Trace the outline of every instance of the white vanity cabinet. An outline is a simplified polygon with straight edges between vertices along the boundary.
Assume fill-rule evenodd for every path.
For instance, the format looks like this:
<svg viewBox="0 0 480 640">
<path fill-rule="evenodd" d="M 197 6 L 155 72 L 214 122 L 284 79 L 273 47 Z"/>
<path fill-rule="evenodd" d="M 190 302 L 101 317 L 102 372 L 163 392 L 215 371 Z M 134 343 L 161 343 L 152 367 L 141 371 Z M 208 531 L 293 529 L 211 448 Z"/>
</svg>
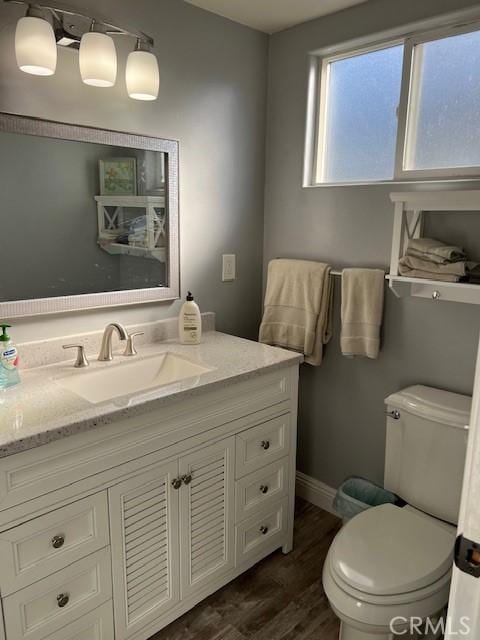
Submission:
<svg viewBox="0 0 480 640">
<path fill-rule="evenodd" d="M 0 459 L 0 586 L 4 625 L 0 630 L 0 640 L 145 640 L 280 546 L 286 553 L 292 548 L 295 471 L 297 390 L 298 366 L 290 365 L 241 381 L 141 414 Z"/>
<path fill-rule="evenodd" d="M 193 595 L 205 584 L 220 577 L 234 568 L 234 486 L 235 438 L 231 437 L 183 457 L 179 461 L 180 478 L 183 478 L 183 486 L 179 489 L 180 505 L 180 553 L 181 593 L 183 599 Z"/>
<path fill-rule="evenodd" d="M 233 543 L 234 521 L 230 511 L 233 507 L 234 479 L 234 438 L 230 437 L 169 463 L 155 465 L 150 469 L 109 489 L 116 631 L 116 638 L 127 638 L 134 632 L 171 610 L 180 600 L 200 590 L 204 583 L 234 568 L 234 550 Z"/>
<path fill-rule="evenodd" d="M 111 524 L 112 558 L 116 629 L 116 637 L 125 638 L 174 607 L 180 600 L 178 567 L 179 557 L 178 533 L 179 527 L 178 491 L 172 485 L 178 474 L 178 462 L 171 462 L 166 464 L 160 464 L 111 488 L 109 494 Z"/>
</svg>

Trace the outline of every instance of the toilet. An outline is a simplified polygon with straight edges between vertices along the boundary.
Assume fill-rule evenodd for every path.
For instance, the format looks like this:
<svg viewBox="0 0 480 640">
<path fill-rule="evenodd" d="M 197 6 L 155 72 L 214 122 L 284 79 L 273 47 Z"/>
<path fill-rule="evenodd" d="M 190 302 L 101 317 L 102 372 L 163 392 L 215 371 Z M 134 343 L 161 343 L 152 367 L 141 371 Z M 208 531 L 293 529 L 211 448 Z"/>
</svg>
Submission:
<svg viewBox="0 0 480 640">
<path fill-rule="evenodd" d="M 421 620 L 431 619 L 433 625 L 422 630 L 421 638 L 439 638 L 438 618 L 444 613 L 448 599 L 465 458 L 471 398 L 417 384 L 391 395 L 385 401 L 387 408 L 386 452 L 384 486 L 407 502 L 405 507 L 388 504 L 368 509 L 347 522 L 332 542 L 324 565 L 323 582 L 325 592 L 332 608 L 341 621 L 339 640 L 386 640 L 415 638 Z"/>
</svg>

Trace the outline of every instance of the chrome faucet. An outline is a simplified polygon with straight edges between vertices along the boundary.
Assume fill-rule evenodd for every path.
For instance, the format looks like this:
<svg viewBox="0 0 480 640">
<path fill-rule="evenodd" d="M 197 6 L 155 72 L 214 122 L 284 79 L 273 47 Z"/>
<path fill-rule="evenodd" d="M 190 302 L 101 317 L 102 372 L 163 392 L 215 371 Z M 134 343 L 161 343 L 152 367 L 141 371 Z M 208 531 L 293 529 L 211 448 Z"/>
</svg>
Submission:
<svg viewBox="0 0 480 640">
<path fill-rule="evenodd" d="M 112 347 L 112 342 L 113 332 L 116 331 L 120 339 L 120 340 L 124 341 L 128 339 L 128 334 L 126 329 L 119 323 L 111 323 L 106 326 L 104 332 L 102 342 L 98 359 L 100 361 L 109 361 L 113 360 Z"/>
</svg>

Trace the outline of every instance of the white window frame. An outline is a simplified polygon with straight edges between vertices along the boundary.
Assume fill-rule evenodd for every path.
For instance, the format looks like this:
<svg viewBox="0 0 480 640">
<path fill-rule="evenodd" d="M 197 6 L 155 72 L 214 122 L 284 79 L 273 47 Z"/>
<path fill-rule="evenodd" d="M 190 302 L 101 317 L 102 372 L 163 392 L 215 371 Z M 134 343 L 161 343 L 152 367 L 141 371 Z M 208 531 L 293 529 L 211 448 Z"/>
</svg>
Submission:
<svg viewBox="0 0 480 640">
<path fill-rule="evenodd" d="M 311 53 L 309 61 L 309 72 L 303 182 L 304 187 L 355 185 L 370 184 L 388 184 L 406 182 L 428 182 L 478 179 L 480 175 L 480 166 L 442 168 L 412 169 L 408 153 L 414 149 L 413 133 L 416 127 L 413 117 L 416 112 L 415 102 L 418 98 L 418 81 L 421 75 L 413 72 L 420 67 L 421 61 L 416 45 L 470 32 L 480 31 L 480 21 L 477 10 L 474 20 L 468 11 L 467 22 L 456 15 L 456 22 L 450 22 L 444 26 L 427 29 L 422 30 L 418 28 L 396 37 L 392 33 L 388 36 L 373 38 L 368 44 L 344 46 L 338 51 L 325 50 Z M 328 117 L 328 105 L 327 94 L 330 63 L 355 56 L 396 46 L 402 44 L 404 46 L 394 167 L 394 175 L 391 179 L 341 182 L 331 182 L 317 181 L 318 165 L 319 159 L 322 173 L 326 150 L 326 128 Z"/>
</svg>

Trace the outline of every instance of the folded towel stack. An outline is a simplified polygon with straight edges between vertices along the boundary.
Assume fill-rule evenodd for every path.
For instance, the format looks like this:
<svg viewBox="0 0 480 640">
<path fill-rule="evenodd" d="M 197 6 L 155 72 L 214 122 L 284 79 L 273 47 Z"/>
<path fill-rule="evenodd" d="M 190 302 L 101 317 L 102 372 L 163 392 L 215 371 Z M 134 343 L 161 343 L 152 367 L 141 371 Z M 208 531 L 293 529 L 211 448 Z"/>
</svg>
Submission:
<svg viewBox="0 0 480 640">
<path fill-rule="evenodd" d="M 464 251 L 461 247 L 447 245 L 437 240 L 428 238 L 410 239 L 407 248 L 406 255 L 399 260 L 399 273 L 403 276 L 449 282 L 455 282 L 466 281 L 473 270 L 478 267 L 478 263 L 468 261 Z M 480 272 L 478 276 L 480 283 Z"/>
</svg>

